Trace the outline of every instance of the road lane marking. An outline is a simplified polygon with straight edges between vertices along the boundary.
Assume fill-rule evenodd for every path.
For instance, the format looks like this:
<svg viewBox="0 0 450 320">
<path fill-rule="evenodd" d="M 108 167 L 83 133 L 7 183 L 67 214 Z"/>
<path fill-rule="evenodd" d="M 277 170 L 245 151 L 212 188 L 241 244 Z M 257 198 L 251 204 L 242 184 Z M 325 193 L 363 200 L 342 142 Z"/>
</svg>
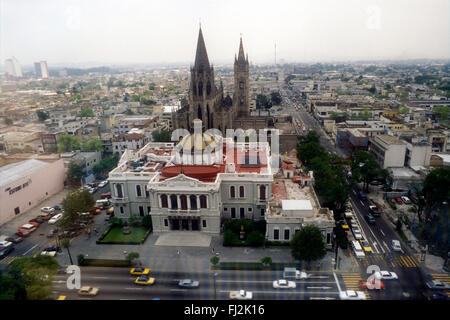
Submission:
<svg viewBox="0 0 450 320">
<path fill-rule="evenodd" d="M 25 256 L 28 252 L 32 250 L 39 245 L 37 244 L 35 245 L 28 250 L 24 253 L 23 252 L 22 256 Z"/>
<path fill-rule="evenodd" d="M 336 298 L 326 297 L 311 297 L 308 299 L 313 300 L 336 300 Z"/>
<path fill-rule="evenodd" d="M 335 272 L 333 272 L 333 275 L 335 279 L 335 281 L 339 291 L 340 293 L 342 291 L 340 285 L 339 286 L 339 281 L 338 280 Z"/>
<path fill-rule="evenodd" d="M 380 231 L 383 235 L 385 238 L 385 234 L 382 230 L 381 228 Z"/>
<path fill-rule="evenodd" d="M 170 291 L 185 292 L 189 290 L 186 289 L 170 289 Z"/>
<path fill-rule="evenodd" d="M 132 290 L 141 290 L 144 288 L 140 287 L 128 287 L 123 289 Z"/>
<path fill-rule="evenodd" d="M 313 295 L 322 294 L 339 294 L 339 292 L 320 292 L 300 291 L 293 290 L 289 291 L 280 290 L 264 291 L 259 291 L 251 290 L 251 292 L 256 293 L 269 293 L 276 294 L 283 293 L 287 293 L 306 294 L 315 294 Z M 228 293 L 231 291 L 238 291 L 236 290 L 221 290 L 218 292 L 223 293 Z M 289 288 L 292 289 L 296 289 L 294 288 Z"/>
<path fill-rule="evenodd" d="M 310 286 L 306 287 L 308 289 L 330 289 L 333 287 L 308 287 Z"/>
<path fill-rule="evenodd" d="M 379 254 L 379 251 L 377 247 L 378 246 L 377 242 L 373 242 L 373 245 L 376 250 L 377 254 Z"/>
<path fill-rule="evenodd" d="M 96 276 L 91 278 L 95 279 L 110 279 L 110 277 L 104 277 L 103 277 Z"/>
</svg>

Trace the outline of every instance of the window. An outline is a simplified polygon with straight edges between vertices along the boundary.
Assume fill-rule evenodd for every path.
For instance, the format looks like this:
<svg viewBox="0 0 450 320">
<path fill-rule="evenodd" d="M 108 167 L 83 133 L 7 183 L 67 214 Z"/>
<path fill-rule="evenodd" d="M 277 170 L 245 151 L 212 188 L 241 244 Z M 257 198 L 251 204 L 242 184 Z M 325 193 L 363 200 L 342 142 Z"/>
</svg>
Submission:
<svg viewBox="0 0 450 320">
<path fill-rule="evenodd" d="M 240 198 L 244 198 L 245 197 L 244 190 L 244 186 L 240 186 L 239 189 L 239 196 Z"/>
<path fill-rule="evenodd" d="M 236 208 L 231 208 L 231 217 L 232 219 L 236 218 Z"/>
<path fill-rule="evenodd" d="M 170 196 L 171 208 L 174 209 L 178 209 L 177 195 L 176 197 L 176 195 L 172 195 Z"/>
<path fill-rule="evenodd" d="M 120 213 L 123 214 L 124 212 L 122 205 L 120 208 Z"/>
<path fill-rule="evenodd" d="M 266 189 L 265 185 L 261 185 L 260 188 L 260 200 L 265 200 L 266 198 Z"/>
<path fill-rule="evenodd" d="M 261 216 L 262 218 L 265 214 L 265 209 L 263 208 L 260 209 Z"/>
<path fill-rule="evenodd" d="M 136 195 L 137 197 L 141 197 L 142 196 L 141 187 L 140 185 L 136 185 Z"/>
<path fill-rule="evenodd" d="M 331 238 L 331 234 L 329 233 L 327 233 L 326 240 L 327 238 L 326 243 L 329 244 L 330 244 Z"/>
<path fill-rule="evenodd" d="M 191 210 L 197 210 L 197 197 L 194 195 L 192 195 L 189 197 L 190 201 L 190 206 Z"/>
<path fill-rule="evenodd" d="M 240 218 L 243 219 L 245 218 L 245 208 L 240 208 Z"/>
<path fill-rule="evenodd" d="M 161 207 L 164 208 L 168 208 L 168 202 L 167 195 L 163 194 L 162 196 L 161 194 Z"/>
<path fill-rule="evenodd" d="M 164 219 L 164 226 L 167 227 L 168 227 L 168 220 L 166 219 Z"/>
<path fill-rule="evenodd" d="M 181 208 L 183 210 L 187 210 L 187 199 L 186 195 L 182 195 L 180 196 Z"/>
<path fill-rule="evenodd" d="M 149 206 L 147 206 L 147 212 L 149 215 L 151 211 L 151 207 Z"/>
<path fill-rule="evenodd" d="M 114 185 L 116 186 L 116 196 L 119 198 L 123 198 L 123 195 L 122 186 L 123 185 L 119 184 Z"/>
<path fill-rule="evenodd" d="M 143 206 L 139 206 L 139 214 L 141 217 L 144 216 L 144 210 Z"/>
<path fill-rule="evenodd" d="M 274 229 L 274 240 L 279 240 L 279 230 L 278 229 Z"/>
<path fill-rule="evenodd" d="M 284 240 L 289 240 L 290 232 L 290 230 L 289 229 L 285 229 L 284 232 Z"/>
<path fill-rule="evenodd" d="M 205 195 L 201 195 L 200 198 L 200 208 L 207 208 L 207 197 Z"/>
<path fill-rule="evenodd" d="M 205 228 L 206 228 L 206 220 L 202 220 L 202 227 Z"/>
<path fill-rule="evenodd" d="M 235 198 L 235 188 L 236 187 L 232 186 L 230 188 L 230 198 Z"/>
<path fill-rule="evenodd" d="M 224 207 L 224 212 L 228 212 L 228 208 L 226 207 Z"/>
<path fill-rule="evenodd" d="M 20 214 L 20 208 L 18 207 L 17 206 L 14 210 L 14 211 L 16 215 L 19 214 Z"/>
<path fill-rule="evenodd" d="M 252 212 L 252 208 L 250 206 L 247 210 L 248 212 Z"/>
</svg>

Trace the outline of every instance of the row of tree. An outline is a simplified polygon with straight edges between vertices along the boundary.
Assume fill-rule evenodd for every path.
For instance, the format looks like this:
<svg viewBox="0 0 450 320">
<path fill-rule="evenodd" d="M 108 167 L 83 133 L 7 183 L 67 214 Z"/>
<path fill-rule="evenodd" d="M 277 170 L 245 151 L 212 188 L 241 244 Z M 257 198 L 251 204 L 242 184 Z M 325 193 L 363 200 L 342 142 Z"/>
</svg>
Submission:
<svg viewBox="0 0 450 320">
<path fill-rule="evenodd" d="M 256 108 L 259 109 L 266 109 L 270 108 L 275 105 L 280 105 L 282 101 L 282 98 L 279 92 L 272 92 L 269 97 L 263 94 L 258 94 L 256 98 Z"/>
<path fill-rule="evenodd" d="M 85 139 L 81 139 L 75 136 L 70 135 L 65 133 L 58 136 L 57 140 L 58 148 L 58 152 L 68 152 L 78 150 L 90 152 L 97 151 L 103 151 L 102 143 L 100 139 L 95 137 L 91 138 L 87 140 Z"/>
<path fill-rule="evenodd" d="M 324 201 L 324 205 L 333 211 L 337 219 L 345 211 L 345 207 L 349 197 L 350 191 L 350 187 L 346 180 L 344 168 L 345 162 L 336 155 L 327 153 L 325 149 L 320 144 L 320 136 L 314 131 L 309 131 L 306 135 L 298 137 L 297 156 L 308 170 L 314 171 L 315 187 L 319 195 Z"/>
</svg>

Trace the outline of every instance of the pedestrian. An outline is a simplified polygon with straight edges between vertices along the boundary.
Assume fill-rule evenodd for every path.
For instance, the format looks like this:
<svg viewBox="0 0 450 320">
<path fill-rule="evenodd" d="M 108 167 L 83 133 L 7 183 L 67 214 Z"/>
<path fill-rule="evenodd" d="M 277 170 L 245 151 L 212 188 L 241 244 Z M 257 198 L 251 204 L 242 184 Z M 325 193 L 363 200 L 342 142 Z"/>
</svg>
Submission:
<svg viewBox="0 0 450 320">
<path fill-rule="evenodd" d="M 214 253 L 214 246 L 212 249 L 212 253 Z"/>
<path fill-rule="evenodd" d="M 94 226 L 94 231 L 97 235 L 98 233 L 98 232 L 96 228 Z"/>
<path fill-rule="evenodd" d="M 180 251 L 178 249 L 177 251 L 177 255 L 179 256 L 180 255 Z"/>
</svg>

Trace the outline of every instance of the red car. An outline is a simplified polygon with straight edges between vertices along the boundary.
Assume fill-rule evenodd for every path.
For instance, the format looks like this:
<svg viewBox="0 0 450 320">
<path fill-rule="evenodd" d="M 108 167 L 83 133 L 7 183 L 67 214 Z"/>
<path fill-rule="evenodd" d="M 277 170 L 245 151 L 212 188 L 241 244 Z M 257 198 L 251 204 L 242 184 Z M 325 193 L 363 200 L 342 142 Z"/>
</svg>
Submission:
<svg viewBox="0 0 450 320">
<path fill-rule="evenodd" d="M 40 225 L 41 224 L 35 221 L 29 221 L 28 224 L 30 224 L 34 226 L 36 228 L 38 228 Z"/>
<path fill-rule="evenodd" d="M 379 279 L 377 284 L 377 281 L 374 279 L 370 279 L 372 280 L 361 280 L 359 281 L 361 289 L 376 290 L 382 290 L 386 287 L 384 287 L 384 283 L 380 280 Z"/>
<path fill-rule="evenodd" d="M 110 193 L 104 193 L 102 194 L 101 195 L 101 199 L 108 199 L 112 198 L 112 194 Z"/>
<path fill-rule="evenodd" d="M 398 203 L 396 204 L 403 204 L 403 202 L 401 198 L 402 197 L 397 197 L 393 199 Z"/>
<path fill-rule="evenodd" d="M 21 237 L 26 237 L 30 235 L 31 233 L 31 231 L 23 229 L 19 229 L 15 234 Z"/>
</svg>

